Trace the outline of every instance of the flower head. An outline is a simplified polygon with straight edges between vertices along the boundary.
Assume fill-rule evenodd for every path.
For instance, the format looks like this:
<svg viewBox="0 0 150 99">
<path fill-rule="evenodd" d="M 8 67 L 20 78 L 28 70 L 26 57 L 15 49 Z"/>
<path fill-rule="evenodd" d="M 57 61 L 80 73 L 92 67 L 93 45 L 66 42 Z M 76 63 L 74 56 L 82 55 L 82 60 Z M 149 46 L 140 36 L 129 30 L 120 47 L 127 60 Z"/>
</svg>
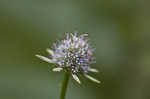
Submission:
<svg viewBox="0 0 150 99">
<path fill-rule="evenodd" d="M 53 45 L 52 49 L 47 49 L 47 51 L 49 54 L 50 55 L 49 58 L 39 55 L 35 55 L 39 58 L 49 63 L 56 64 L 54 65 L 57 67 L 53 68 L 53 71 L 63 71 L 71 73 L 72 77 L 79 83 L 80 83 L 80 81 L 78 77 L 79 74 L 83 75 L 87 78 L 95 82 L 99 83 L 101 82 L 92 77 L 88 75 L 88 72 L 97 72 L 99 71 L 90 67 L 92 66 L 90 66 L 94 61 L 93 54 L 94 50 L 89 44 L 88 38 L 88 34 L 83 34 L 79 36 L 78 37 L 76 33 L 73 34 L 71 33 L 66 33 L 66 37 L 65 39 L 53 44 Z"/>
</svg>

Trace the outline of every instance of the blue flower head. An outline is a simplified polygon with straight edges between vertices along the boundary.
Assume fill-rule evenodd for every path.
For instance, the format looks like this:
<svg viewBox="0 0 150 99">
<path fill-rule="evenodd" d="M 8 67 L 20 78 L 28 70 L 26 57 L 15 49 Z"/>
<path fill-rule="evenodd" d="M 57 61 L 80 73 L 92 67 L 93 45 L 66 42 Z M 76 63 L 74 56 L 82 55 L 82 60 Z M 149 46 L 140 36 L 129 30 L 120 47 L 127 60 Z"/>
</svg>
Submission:
<svg viewBox="0 0 150 99">
<path fill-rule="evenodd" d="M 83 34 L 79 36 L 78 37 L 76 33 L 73 34 L 71 33 L 66 33 L 66 35 L 65 39 L 62 40 L 57 43 L 54 43 L 52 49 L 47 49 L 49 56 L 48 58 L 40 55 L 35 55 L 39 58 L 42 59 L 42 60 L 55 65 L 55 68 L 51 69 L 54 71 L 58 72 L 62 71 L 69 72 L 75 80 L 79 83 L 81 83 L 78 77 L 79 74 L 83 75 L 87 78 L 97 83 L 101 83 L 98 80 L 88 75 L 89 72 L 97 72 L 99 71 L 91 67 L 91 65 L 94 61 L 95 63 L 93 56 L 94 49 L 90 46 L 88 39 L 88 34 Z"/>
</svg>

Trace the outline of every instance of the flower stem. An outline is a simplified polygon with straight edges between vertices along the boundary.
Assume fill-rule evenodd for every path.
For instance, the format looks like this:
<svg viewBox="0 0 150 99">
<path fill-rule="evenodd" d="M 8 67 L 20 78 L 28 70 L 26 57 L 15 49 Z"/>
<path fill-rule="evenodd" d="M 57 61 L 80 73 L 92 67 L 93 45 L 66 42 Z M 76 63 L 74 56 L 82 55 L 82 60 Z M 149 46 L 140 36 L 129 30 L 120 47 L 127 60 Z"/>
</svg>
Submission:
<svg viewBox="0 0 150 99">
<path fill-rule="evenodd" d="M 69 79 L 69 73 L 66 72 L 64 76 L 64 79 L 62 83 L 61 92 L 60 99 L 65 99 L 67 88 L 68 83 Z"/>
</svg>

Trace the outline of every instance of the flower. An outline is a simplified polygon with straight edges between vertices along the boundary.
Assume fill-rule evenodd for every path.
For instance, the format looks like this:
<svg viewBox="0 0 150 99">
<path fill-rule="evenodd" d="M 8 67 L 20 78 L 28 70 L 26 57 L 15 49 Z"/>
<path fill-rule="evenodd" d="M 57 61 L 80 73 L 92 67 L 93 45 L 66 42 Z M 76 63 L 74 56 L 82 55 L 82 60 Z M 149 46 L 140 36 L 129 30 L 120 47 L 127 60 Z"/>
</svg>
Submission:
<svg viewBox="0 0 150 99">
<path fill-rule="evenodd" d="M 46 56 L 36 55 L 36 56 L 46 62 L 54 64 L 56 67 L 51 70 L 59 72 L 60 71 L 62 71 L 69 72 L 72 76 L 79 84 L 81 83 L 78 77 L 79 74 L 83 75 L 87 78 L 97 83 L 100 83 L 100 81 L 88 75 L 88 72 L 97 72 L 99 71 L 95 69 L 90 66 L 94 61 L 93 54 L 94 50 L 89 44 L 88 38 L 88 34 L 83 34 L 79 36 L 77 36 L 77 33 L 71 34 L 73 33 L 66 33 L 66 37 L 65 39 L 53 44 L 52 51 L 51 49 L 47 49 L 47 51 L 49 54 L 50 55 L 49 58 L 45 57 Z"/>
</svg>

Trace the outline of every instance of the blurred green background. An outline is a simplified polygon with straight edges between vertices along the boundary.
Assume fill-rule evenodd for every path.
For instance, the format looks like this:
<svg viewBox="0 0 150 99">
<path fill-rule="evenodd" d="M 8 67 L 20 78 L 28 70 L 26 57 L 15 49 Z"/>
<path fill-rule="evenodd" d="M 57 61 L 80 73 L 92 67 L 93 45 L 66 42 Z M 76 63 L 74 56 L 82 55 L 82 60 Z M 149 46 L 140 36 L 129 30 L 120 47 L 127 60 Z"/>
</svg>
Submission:
<svg viewBox="0 0 150 99">
<path fill-rule="evenodd" d="M 93 76 L 101 80 L 102 84 L 98 85 L 82 77 L 82 85 L 77 84 L 73 79 L 70 79 L 67 96 L 67 99 L 150 99 L 150 8 L 148 0 L 75 0 L 0 0 L 0 99 L 59 99 L 60 90 L 63 73 L 56 73 L 51 71 L 51 65 L 41 61 L 35 57 L 35 54 L 47 55 L 45 49 L 51 46 L 58 38 L 62 38 L 65 32 L 70 32 L 89 33 L 91 41 L 97 50 L 95 54 L 97 63 L 92 66 L 100 70 L 100 74 L 93 74 Z"/>
</svg>

